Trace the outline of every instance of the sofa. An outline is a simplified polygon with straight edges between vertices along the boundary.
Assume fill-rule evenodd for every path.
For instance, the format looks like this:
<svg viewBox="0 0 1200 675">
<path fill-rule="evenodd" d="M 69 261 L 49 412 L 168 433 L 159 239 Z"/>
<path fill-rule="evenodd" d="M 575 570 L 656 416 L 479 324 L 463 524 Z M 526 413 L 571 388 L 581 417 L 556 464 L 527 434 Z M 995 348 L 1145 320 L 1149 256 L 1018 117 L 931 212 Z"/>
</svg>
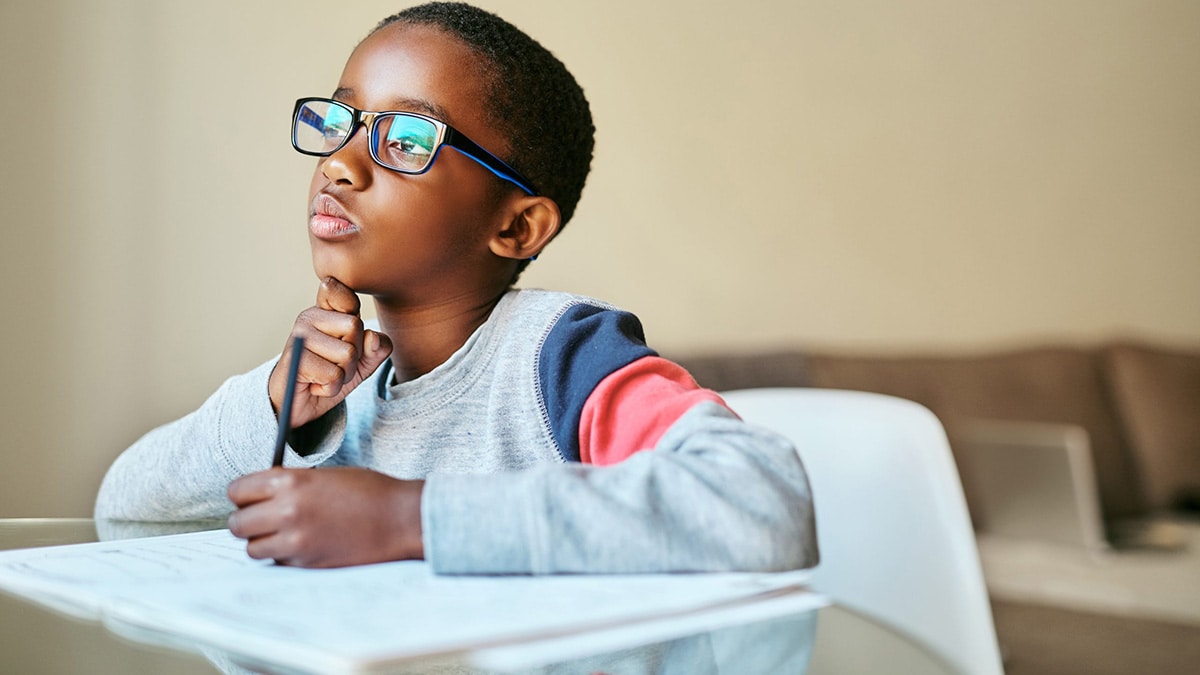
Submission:
<svg viewBox="0 0 1200 675">
<path fill-rule="evenodd" d="M 1086 438 L 1101 513 L 1110 530 L 1120 523 L 1174 510 L 1195 510 L 1200 502 L 1200 351 L 1133 341 L 1118 341 L 1094 346 L 1042 345 L 989 352 L 887 355 L 796 348 L 755 353 L 667 354 L 690 371 L 700 385 L 719 391 L 763 387 L 794 386 L 859 390 L 887 394 L 919 402 L 935 413 L 943 423 L 962 475 L 968 506 L 978 525 L 980 490 L 970 481 L 972 456 L 968 449 L 982 421 L 1005 421 L 1022 424 L 1061 425 L 1079 431 Z"/>
</svg>

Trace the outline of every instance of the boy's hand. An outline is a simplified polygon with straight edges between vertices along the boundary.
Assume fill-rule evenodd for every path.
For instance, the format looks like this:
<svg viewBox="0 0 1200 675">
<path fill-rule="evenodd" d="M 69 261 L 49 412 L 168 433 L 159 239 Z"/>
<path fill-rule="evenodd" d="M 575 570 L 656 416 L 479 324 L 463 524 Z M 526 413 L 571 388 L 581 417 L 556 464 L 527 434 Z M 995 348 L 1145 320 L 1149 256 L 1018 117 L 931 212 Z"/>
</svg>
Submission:
<svg viewBox="0 0 1200 675">
<path fill-rule="evenodd" d="M 269 378 L 268 389 L 273 409 L 278 417 L 287 385 L 287 368 L 282 366 L 290 361 L 292 337 L 301 336 L 305 338 L 305 352 L 301 357 L 292 413 L 292 428 L 296 428 L 320 417 L 339 403 L 375 370 L 392 352 L 392 343 L 384 333 L 365 329 L 359 315 L 360 301 L 352 290 L 333 277 L 328 277 L 320 284 L 316 306 L 307 309 L 298 316 L 284 351 Z"/>
<path fill-rule="evenodd" d="M 247 552 L 253 558 L 275 560 L 281 564 L 308 567 L 335 567 L 423 557 L 420 504 L 424 481 L 403 481 L 363 468 L 273 469 L 238 478 L 228 487 L 228 496 L 239 508 L 229 517 L 228 526 L 234 535 L 248 539 Z"/>
</svg>

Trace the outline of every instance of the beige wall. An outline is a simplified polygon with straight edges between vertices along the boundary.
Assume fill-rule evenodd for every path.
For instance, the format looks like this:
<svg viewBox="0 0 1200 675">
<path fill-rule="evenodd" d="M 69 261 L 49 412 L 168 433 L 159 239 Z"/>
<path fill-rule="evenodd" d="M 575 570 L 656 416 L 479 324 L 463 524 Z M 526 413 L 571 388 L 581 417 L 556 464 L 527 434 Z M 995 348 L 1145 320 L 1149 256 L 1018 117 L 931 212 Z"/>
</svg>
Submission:
<svg viewBox="0 0 1200 675">
<path fill-rule="evenodd" d="M 1200 2 L 1111 1 L 977 3 L 885 0 L 785 2 L 499 0 L 485 3 L 539 38 L 569 65 L 588 91 L 599 129 L 595 169 L 574 223 L 526 275 L 525 284 L 591 293 L 639 312 L 655 345 L 668 352 L 801 344 L 879 349 L 976 348 L 1034 340 L 1094 341 L 1129 334 L 1195 345 L 1200 330 Z M 1 127 L 0 199 L 5 211 L 0 294 L 3 303 L 0 516 L 86 515 L 103 469 L 124 446 L 150 427 L 194 409 L 226 376 L 247 369 L 280 349 L 294 315 L 314 297 L 302 215 L 311 161 L 290 151 L 286 126 L 295 97 L 329 92 L 352 45 L 397 2 L 160 2 L 150 0 L 0 3 Z"/>
</svg>

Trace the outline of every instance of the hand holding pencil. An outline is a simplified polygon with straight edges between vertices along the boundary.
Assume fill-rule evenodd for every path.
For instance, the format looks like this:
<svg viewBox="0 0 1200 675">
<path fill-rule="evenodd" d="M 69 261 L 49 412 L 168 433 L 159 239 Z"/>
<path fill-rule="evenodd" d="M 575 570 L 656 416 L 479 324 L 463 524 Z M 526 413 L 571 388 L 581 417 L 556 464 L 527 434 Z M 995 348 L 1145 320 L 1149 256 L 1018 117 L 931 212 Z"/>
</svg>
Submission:
<svg viewBox="0 0 1200 675">
<path fill-rule="evenodd" d="M 240 477 L 229 484 L 226 495 L 238 509 L 227 519 L 230 532 L 247 540 L 247 554 L 254 558 L 270 558 L 281 564 L 315 567 L 332 567 L 424 557 L 421 518 L 421 502 L 424 480 L 401 480 L 361 467 L 339 467 L 314 470 L 282 468 L 287 436 L 293 427 L 290 421 L 300 364 L 306 351 L 304 337 L 294 335 L 287 361 L 287 385 L 281 406 L 272 468 Z"/>
<path fill-rule="evenodd" d="M 424 557 L 420 508 L 424 481 L 401 480 L 363 468 L 284 469 L 282 465 L 288 432 L 324 414 L 358 386 L 391 354 L 392 344 L 385 334 L 363 329 L 357 295 L 334 278 L 327 278 L 321 284 L 317 304 L 299 315 L 288 344 L 271 375 L 268 387 L 279 425 L 271 469 L 243 476 L 230 483 L 226 494 L 237 509 L 229 518 L 228 526 L 235 535 L 247 539 L 247 553 L 254 558 L 273 559 L 282 564 L 316 567 L 330 567 Z"/>
</svg>

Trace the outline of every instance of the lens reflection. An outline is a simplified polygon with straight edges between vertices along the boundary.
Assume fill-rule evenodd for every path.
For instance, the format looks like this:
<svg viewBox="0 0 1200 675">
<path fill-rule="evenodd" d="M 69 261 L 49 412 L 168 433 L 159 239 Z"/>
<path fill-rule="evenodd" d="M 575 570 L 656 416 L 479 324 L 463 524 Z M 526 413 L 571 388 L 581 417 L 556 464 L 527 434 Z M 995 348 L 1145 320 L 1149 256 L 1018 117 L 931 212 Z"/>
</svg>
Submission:
<svg viewBox="0 0 1200 675">
<path fill-rule="evenodd" d="M 309 101 L 302 105 L 296 116 L 294 131 L 295 142 L 300 149 L 311 152 L 323 153 L 333 151 L 346 137 L 353 126 L 353 114 L 349 109 L 327 101 Z"/>
<path fill-rule="evenodd" d="M 379 117 L 376 124 L 377 154 L 382 163 L 407 171 L 418 171 L 423 169 L 430 163 L 437 138 L 437 129 L 433 123 L 421 118 L 404 115 L 388 115 Z"/>
</svg>

